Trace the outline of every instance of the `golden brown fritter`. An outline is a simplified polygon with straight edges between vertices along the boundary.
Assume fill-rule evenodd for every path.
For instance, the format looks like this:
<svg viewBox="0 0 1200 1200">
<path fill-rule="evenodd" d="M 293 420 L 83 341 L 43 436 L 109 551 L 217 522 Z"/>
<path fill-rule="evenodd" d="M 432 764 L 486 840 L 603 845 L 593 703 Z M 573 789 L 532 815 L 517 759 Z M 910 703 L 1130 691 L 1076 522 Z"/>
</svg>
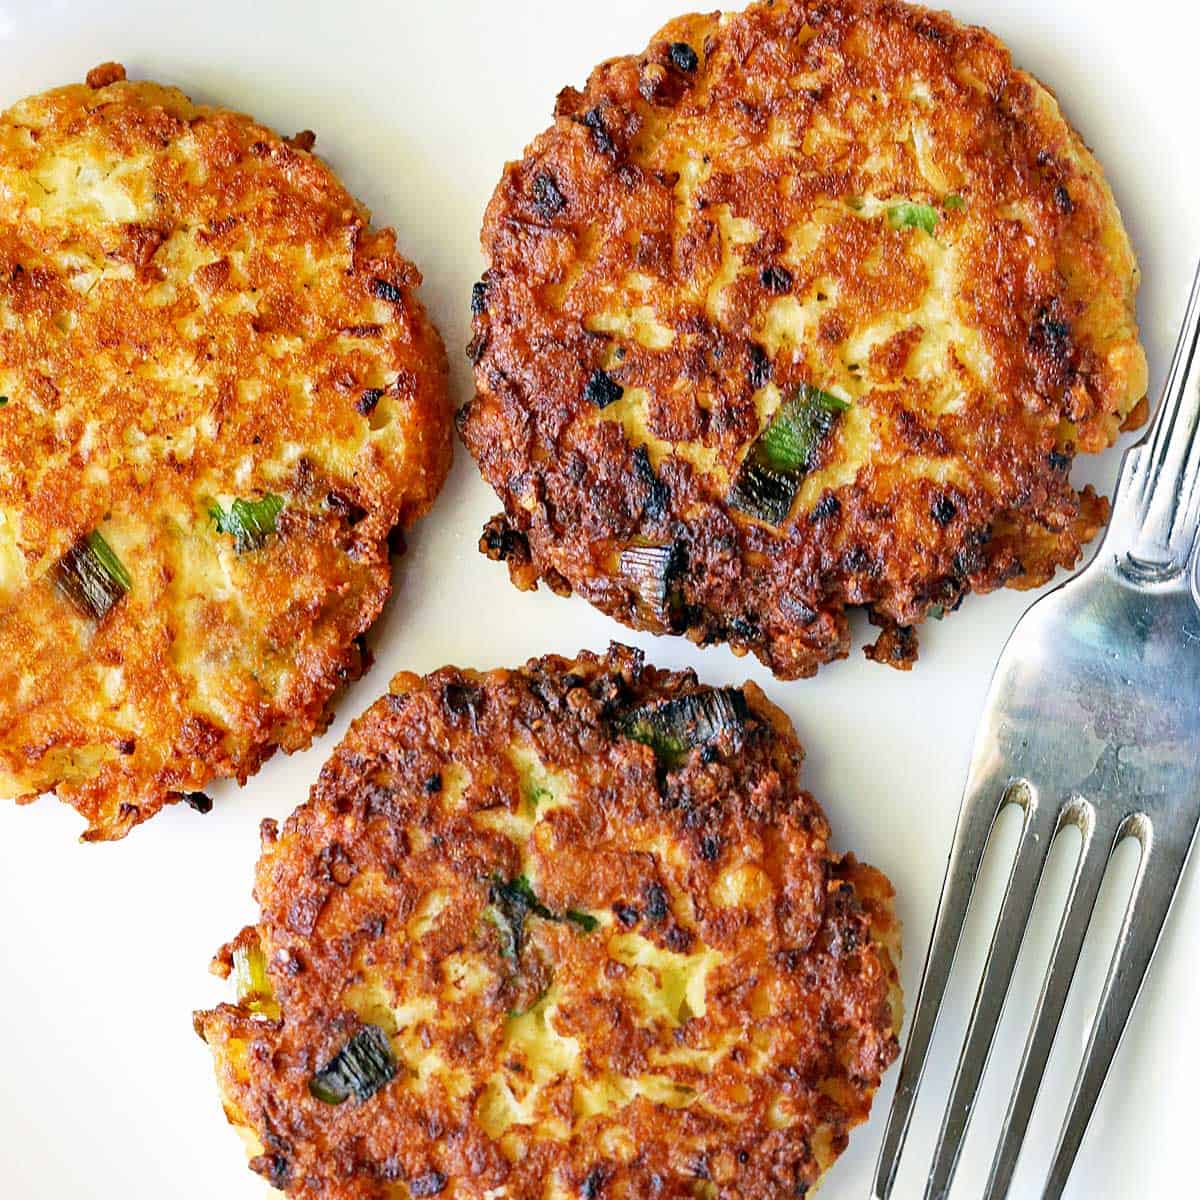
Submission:
<svg viewBox="0 0 1200 1200">
<path fill-rule="evenodd" d="M 390 593 L 389 535 L 427 510 L 449 470 L 451 430 L 445 352 L 416 295 L 420 274 L 311 150 L 311 133 L 285 140 L 243 115 L 193 104 L 175 89 L 125 81 L 123 68 L 107 63 L 79 84 L 25 100 L 0 117 L 0 794 L 29 799 L 51 789 L 86 816 L 89 839 L 116 838 L 183 793 L 202 809 L 210 802 L 195 792 L 220 775 L 245 780 L 275 748 L 302 749 L 328 721 L 332 693 L 365 666 L 360 640 Z"/>
<path fill-rule="evenodd" d="M 196 1014 L 196 1027 L 213 1051 L 226 1113 L 250 1143 L 253 1169 L 290 1195 L 315 1200 L 400 1200 L 428 1196 L 498 1200 L 694 1198 L 765 1200 L 803 1195 L 843 1149 L 897 1050 L 899 933 L 887 880 L 876 870 L 832 853 L 822 809 L 796 783 L 803 753 L 785 716 L 756 689 L 706 689 L 692 675 L 645 668 L 639 652 L 614 645 L 606 657 L 546 658 L 484 675 L 448 667 L 422 679 L 406 673 L 351 729 L 304 803 L 281 829 L 266 821 L 256 891 L 262 918 L 220 953 L 215 969 L 239 976 L 239 1003 Z"/>
<path fill-rule="evenodd" d="M 914 625 L 956 607 L 966 592 L 1037 585 L 1075 561 L 1108 514 L 1105 500 L 1067 481 L 1074 452 L 1102 450 L 1145 414 L 1146 365 L 1135 322 L 1136 264 L 1111 193 L 1096 162 L 1043 86 L 1019 69 L 991 33 L 895 0 L 781 0 L 736 14 L 681 17 L 661 30 L 644 53 L 600 64 L 584 89 L 559 94 L 555 121 L 504 174 L 487 211 L 481 237 L 489 268 L 474 293 L 476 398 L 459 416 L 463 438 L 506 508 L 486 529 L 480 549 L 507 562 L 516 585 L 578 592 L 625 624 L 753 651 L 782 678 L 804 676 L 848 651 L 846 606 L 864 606 L 885 632 L 871 655 L 905 667 L 916 657 Z"/>
</svg>

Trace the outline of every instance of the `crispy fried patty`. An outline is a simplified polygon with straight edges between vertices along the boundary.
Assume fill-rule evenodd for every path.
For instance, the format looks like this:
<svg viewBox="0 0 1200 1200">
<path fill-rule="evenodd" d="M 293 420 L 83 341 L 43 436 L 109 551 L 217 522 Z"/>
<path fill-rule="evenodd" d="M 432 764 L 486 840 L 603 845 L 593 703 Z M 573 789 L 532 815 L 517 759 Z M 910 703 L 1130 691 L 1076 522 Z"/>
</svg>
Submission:
<svg viewBox="0 0 1200 1200">
<path fill-rule="evenodd" d="M 754 652 L 782 678 L 804 676 L 848 651 L 847 606 L 863 606 L 885 632 L 869 655 L 906 667 L 916 656 L 915 624 L 952 610 L 967 592 L 1038 585 L 1073 562 L 1107 516 L 1106 501 L 1067 480 L 1074 453 L 1100 451 L 1145 414 L 1146 365 L 1135 322 L 1136 262 L 1102 171 L 1045 88 L 1012 64 L 1008 51 L 988 32 L 895 0 L 778 1 L 735 14 L 684 17 L 664 27 L 643 54 L 602 63 L 584 89 L 559 94 L 554 122 L 504 174 L 487 211 L 481 239 L 489 267 L 474 295 L 476 398 L 459 416 L 463 438 L 506 508 L 486 529 L 480 548 L 507 561 L 515 584 L 578 592 L 625 624 Z"/>
<path fill-rule="evenodd" d="M 451 433 L 444 350 L 414 293 L 421 276 L 312 152 L 311 133 L 285 140 L 243 115 L 194 104 L 175 89 L 125 81 L 123 68 L 110 64 L 90 73 L 89 82 L 25 100 L 0 117 L 0 794 L 28 799 L 52 789 L 87 817 L 87 838 L 117 838 L 182 793 L 205 809 L 201 788 L 218 775 L 246 779 L 276 747 L 303 748 L 328 720 L 331 694 L 365 667 L 360 638 L 378 614 L 390 590 L 389 533 L 427 510 L 449 469 Z"/>
<path fill-rule="evenodd" d="M 448 667 L 424 678 L 406 674 L 351 728 L 312 792 L 280 831 L 267 821 L 255 890 L 262 916 L 217 957 L 217 972 L 239 976 L 239 1003 L 196 1014 L 196 1027 L 212 1049 L 226 1112 L 252 1145 L 252 1168 L 293 1197 L 396 1200 L 432 1195 L 493 1200 L 694 1198 L 766 1200 L 804 1195 L 842 1150 L 897 1051 L 899 934 L 889 882 L 876 870 L 832 853 L 822 809 L 796 782 L 803 754 L 786 717 L 756 689 L 706 689 L 692 675 L 645 668 L 639 652 L 614 645 L 606 657 L 546 658 L 484 675 Z"/>
</svg>

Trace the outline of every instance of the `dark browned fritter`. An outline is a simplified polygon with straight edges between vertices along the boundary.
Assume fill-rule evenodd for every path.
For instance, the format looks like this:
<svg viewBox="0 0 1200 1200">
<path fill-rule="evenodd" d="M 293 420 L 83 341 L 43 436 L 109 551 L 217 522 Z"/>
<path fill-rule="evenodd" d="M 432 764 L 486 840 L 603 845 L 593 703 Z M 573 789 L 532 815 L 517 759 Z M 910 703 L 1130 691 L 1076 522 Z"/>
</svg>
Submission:
<svg viewBox="0 0 1200 1200">
<path fill-rule="evenodd" d="M 994 35 L 897 0 L 778 1 L 735 14 L 681 17 L 661 30 L 644 53 L 600 64 L 584 88 L 559 94 L 554 122 L 504 174 L 486 214 L 481 241 L 489 267 L 473 296 L 476 397 L 459 416 L 463 438 L 505 505 L 480 542 L 488 556 L 507 560 L 515 584 L 578 592 L 625 624 L 754 652 L 782 678 L 804 676 L 848 651 L 847 607 L 863 606 L 884 632 L 868 655 L 907 668 L 916 656 L 915 625 L 954 609 L 967 592 L 1038 585 L 1077 558 L 1107 516 L 1106 501 L 1067 479 L 1074 453 L 1101 451 L 1145 415 L 1146 366 L 1134 317 L 1137 266 L 1103 173 L 1044 86 L 1017 68 Z M 768 430 L 806 396 L 819 425 L 795 446 L 783 481 L 756 467 Z"/>
<path fill-rule="evenodd" d="M 825 815 L 797 781 L 803 753 L 785 716 L 756 689 L 705 689 L 692 674 L 646 668 L 638 652 L 614 645 L 606 657 L 533 659 L 524 669 L 396 676 L 390 692 L 354 724 L 305 802 L 280 829 L 266 821 L 255 892 L 262 916 L 219 955 L 216 969 L 239 976 L 239 1003 L 196 1014 L 196 1027 L 212 1049 L 226 1113 L 251 1144 L 252 1168 L 289 1195 L 314 1200 L 407 1200 L 411 1197 L 772 1200 L 804 1195 L 843 1149 L 897 1051 L 899 935 L 889 882 L 876 870 L 832 853 Z"/>
<path fill-rule="evenodd" d="M 107 63 L 81 83 L 24 100 L 0 116 L 0 796 L 27 799 L 52 790 L 87 818 L 87 839 L 114 839 L 181 796 L 203 810 L 211 801 L 199 790 L 223 775 L 245 781 L 276 748 L 301 749 L 328 723 L 334 691 L 364 668 L 362 640 L 390 592 L 389 539 L 428 509 L 449 470 L 452 431 L 444 349 L 416 294 L 421 275 L 312 151 L 312 134 L 286 139 L 239 113 L 194 104 L 176 89 L 125 80 L 123 68 Z"/>
</svg>

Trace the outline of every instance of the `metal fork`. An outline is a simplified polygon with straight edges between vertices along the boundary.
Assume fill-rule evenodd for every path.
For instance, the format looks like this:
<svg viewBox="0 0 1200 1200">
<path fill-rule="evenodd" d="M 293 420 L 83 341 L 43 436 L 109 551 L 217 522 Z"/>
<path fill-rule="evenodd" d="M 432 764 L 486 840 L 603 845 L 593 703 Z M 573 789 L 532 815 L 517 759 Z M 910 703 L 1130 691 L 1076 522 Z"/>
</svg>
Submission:
<svg viewBox="0 0 1200 1200">
<path fill-rule="evenodd" d="M 983 1198 L 997 1200 L 1007 1196 L 1105 871 L 1116 845 L 1131 836 L 1141 844 L 1137 874 L 1042 1198 L 1061 1197 L 1104 1081 L 1145 978 L 1200 822 L 1200 595 L 1196 544 L 1200 510 L 1200 276 L 1198 271 L 1156 419 L 1147 435 L 1124 458 L 1110 526 L 1099 551 L 1084 571 L 1035 603 L 1020 621 L 1000 657 L 977 736 L 909 1038 L 877 1168 L 873 1197 L 889 1200 L 922 1075 L 986 845 L 1000 810 L 1013 802 L 1023 809 L 1022 831 L 954 1078 L 925 1191 L 926 1200 L 943 1200 L 948 1194 L 1052 841 L 1069 824 L 1080 828 L 1083 842 Z"/>
</svg>

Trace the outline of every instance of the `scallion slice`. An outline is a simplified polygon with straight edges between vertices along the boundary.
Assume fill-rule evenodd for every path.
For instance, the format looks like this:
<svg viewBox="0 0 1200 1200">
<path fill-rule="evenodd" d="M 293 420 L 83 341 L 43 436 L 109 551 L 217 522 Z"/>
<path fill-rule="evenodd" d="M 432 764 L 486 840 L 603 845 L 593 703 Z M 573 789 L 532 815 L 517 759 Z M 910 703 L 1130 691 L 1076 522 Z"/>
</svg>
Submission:
<svg viewBox="0 0 1200 1200">
<path fill-rule="evenodd" d="M 554 797 L 551 789 L 542 785 L 532 784 L 525 791 L 525 797 L 531 812 L 536 812 L 539 804 Z"/>
<path fill-rule="evenodd" d="M 552 918 L 550 911 L 539 902 L 526 876 L 519 876 L 506 882 L 498 877 L 494 879 L 489 890 L 490 907 L 486 912 L 501 933 L 501 956 L 517 962 L 523 949 L 525 921 L 530 914 Z"/>
<path fill-rule="evenodd" d="M 526 876 L 522 875 L 506 881 L 497 876 L 493 880 L 489 889 L 489 906 L 484 912 L 500 932 L 502 957 L 515 961 L 520 959 L 524 941 L 525 924 L 530 915 L 554 922 L 569 921 L 585 932 L 592 932 L 598 925 L 597 919 L 579 910 L 569 909 L 560 917 L 539 900 Z"/>
<path fill-rule="evenodd" d="M 538 900 L 527 877 L 522 875 L 508 881 L 495 877 L 489 890 L 490 908 L 487 912 L 501 933 L 501 956 L 517 961 L 523 948 L 525 922 L 530 914 L 553 920 L 555 915 Z"/>
<path fill-rule="evenodd" d="M 939 218 L 937 210 L 929 205 L 910 202 L 905 202 L 888 208 L 887 212 L 889 223 L 893 229 L 912 227 L 919 228 L 932 235 Z"/>
<path fill-rule="evenodd" d="M 641 707 L 623 714 L 616 722 L 617 731 L 624 736 L 650 746 L 661 763 L 669 769 L 681 765 L 691 749 L 715 742 L 725 731 L 738 739 L 750 713 L 742 690 L 731 688 L 701 690 L 660 703 Z"/>
<path fill-rule="evenodd" d="M 728 496 L 728 502 L 734 507 L 760 520 L 779 526 L 787 518 L 803 477 L 812 467 L 817 451 L 836 423 L 839 416 L 851 406 L 846 401 L 804 383 L 778 408 L 745 457 Z"/>
<path fill-rule="evenodd" d="M 327 1065 L 316 1072 L 309 1082 L 309 1091 L 317 1100 L 334 1105 L 340 1104 L 352 1095 L 360 1102 L 366 1101 L 395 1077 L 397 1067 L 396 1060 L 386 1033 L 379 1026 L 367 1024 L 354 1035 L 346 1045 Z"/>
<path fill-rule="evenodd" d="M 493 900 L 502 904 L 511 911 L 519 911 L 554 920 L 553 914 L 536 896 L 527 876 L 522 875 L 506 882 L 498 880 L 493 883 L 492 894 Z"/>
<path fill-rule="evenodd" d="M 683 598 L 677 583 L 687 567 L 687 552 L 683 544 L 677 541 L 667 546 L 653 545 L 629 547 L 621 552 L 619 559 L 619 573 L 629 584 L 637 595 L 638 605 L 649 616 L 674 631 L 682 620 Z"/>
<path fill-rule="evenodd" d="M 96 621 L 102 620 L 132 587 L 132 580 L 118 557 L 97 529 L 76 541 L 56 565 L 53 578 L 56 586 L 81 614 Z"/>
<path fill-rule="evenodd" d="M 955 194 L 948 194 L 943 199 L 943 207 L 948 210 L 953 209 L 962 209 L 965 205 L 965 200 L 961 195 Z"/>
<path fill-rule="evenodd" d="M 284 499 L 275 493 L 267 493 L 257 500 L 234 499 L 228 510 L 223 510 L 218 502 L 209 508 L 209 514 L 215 523 L 218 532 L 234 536 L 236 552 L 240 554 L 260 548 L 269 536 L 276 531 L 277 519 L 284 506 Z"/>
<path fill-rule="evenodd" d="M 521 944 L 518 934 L 518 928 L 510 918 L 498 905 L 491 904 L 484 911 L 484 916 L 496 927 L 500 941 L 500 954 L 502 958 L 515 962 L 519 959 Z"/>
<path fill-rule="evenodd" d="M 251 944 L 243 943 L 235 946 L 232 956 L 233 973 L 238 1003 L 251 1011 L 273 1017 L 278 1016 L 278 1009 L 267 973 L 267 962 L 260 943 L 255 939 Z"/>
</svg>

